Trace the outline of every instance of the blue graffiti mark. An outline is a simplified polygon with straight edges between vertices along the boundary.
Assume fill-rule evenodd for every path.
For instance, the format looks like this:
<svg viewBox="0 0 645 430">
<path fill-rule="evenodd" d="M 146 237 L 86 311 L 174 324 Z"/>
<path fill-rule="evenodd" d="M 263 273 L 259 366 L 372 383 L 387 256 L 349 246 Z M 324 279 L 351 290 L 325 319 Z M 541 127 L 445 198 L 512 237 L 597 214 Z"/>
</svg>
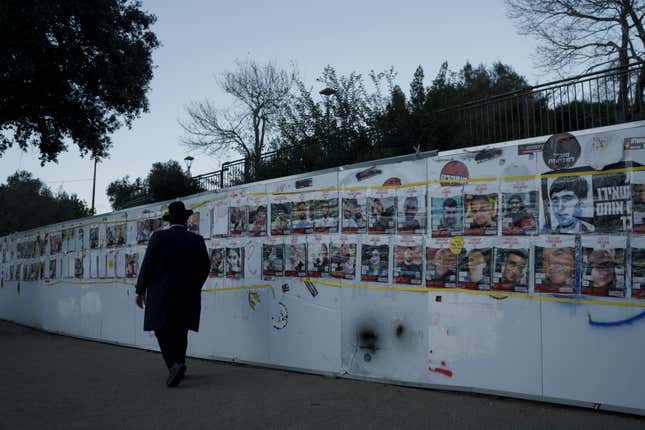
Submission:
<svg viewBox="0 0 645 430">
<path fill-rule="evenodd" d="M 645 311 L 642 312 L 629 318 L 621 320 L 615 321 L 594 321 L 592 318 L 590 313 L 588 313 L 588 317 L 589 325 L 593 326 L 602 327 L 615 327 L 619 326 L 628 325 L 645 318 Z"/>
</svg>

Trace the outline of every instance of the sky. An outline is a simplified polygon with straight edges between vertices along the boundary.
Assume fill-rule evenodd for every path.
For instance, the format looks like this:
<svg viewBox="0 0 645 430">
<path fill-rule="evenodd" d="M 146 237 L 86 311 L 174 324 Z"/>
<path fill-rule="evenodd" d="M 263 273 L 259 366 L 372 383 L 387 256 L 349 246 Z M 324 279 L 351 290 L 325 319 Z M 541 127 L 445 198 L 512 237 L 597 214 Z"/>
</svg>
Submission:
<svg viewBox="0 0 645 430">
<path fill-rule="evenodd" d="M 455 71 L 466 63 L 490 65 L 498 60 L 510 65 L 533 84 L 548 81 L 549 77 L 534 67 L 535 40 L 518 34 L 511 20 L 507 18 L 503 0 L 467 0 L 455 1 L 401 0 L 395 1 L 369 0 L 311 2 L 291 0 L 233 2 L 221 0 L 143 0 L 143 9 L 156 15 L 158 19 L 153 29 L 163 45 L 153 53 L 155 68 L 149 98 L 150 110 L 135 121 L 131 129 L 123 128 L 112 135 L 113 145 L 108 158 L 97 165 L 96 208 L 98 214 L 112 211 L 105 191 L 109 183 L 128 175 L 133 178 L 146 176 L 154 162 L 176 160 L 184 166 L 183 159 L 189 155 L 195 157 L 191 170 L 193 175 L 219 170 L 220 163 L 241 157 L 232 153 L 215 157 L 191 151 L 181 144 L 182 130 L 177 120 L 185 119 L 185 105 L 209 98 L 216 107 L 224 109 L 232 102 L 219 90 L 215 77 L 235 68 L 235 61 L 251 59 L 261 63 L 272 62 L 281 67 L 296 66 L 304 82 L 316 91 L 320 85 L 316 80 L 326 65 L 334 66 L 338 74 L 350 74 L 353 70 L 366 76 L 370 70 L 382 71 L 393 67 L 398 74 L 397 83 L 407 92 L 414 72 L 420 64 L 425 72 L 425 84 L 429 86 L 444 61 Z M 22 151 L 15 147 L 0 155 L 0 182 L 19 169 L 30 171 L 55 191 L 61 189 L 76 194 L 91 205 L 93 161 L 80 155 L 74 144 L 70 143 L 68 152 L 61 154 L 58 161 L 41 167 L 36 150 Z"/>
</svg>

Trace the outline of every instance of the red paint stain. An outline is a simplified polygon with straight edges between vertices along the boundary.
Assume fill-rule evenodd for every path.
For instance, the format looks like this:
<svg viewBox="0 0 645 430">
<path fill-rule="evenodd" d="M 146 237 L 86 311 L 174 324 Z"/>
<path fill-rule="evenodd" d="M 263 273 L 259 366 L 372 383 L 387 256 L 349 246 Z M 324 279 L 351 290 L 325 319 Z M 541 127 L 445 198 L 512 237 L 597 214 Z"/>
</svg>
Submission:
<svg viewBox="0 0 645 430">
<path fill-rule="evenodd" d="M 452 377 L 453 376 L 453 372 L 450 370 L 438 367 L 436 368 L 429 367 L 429 371 L 442 374 L 448 377 Z"/>
</svg>

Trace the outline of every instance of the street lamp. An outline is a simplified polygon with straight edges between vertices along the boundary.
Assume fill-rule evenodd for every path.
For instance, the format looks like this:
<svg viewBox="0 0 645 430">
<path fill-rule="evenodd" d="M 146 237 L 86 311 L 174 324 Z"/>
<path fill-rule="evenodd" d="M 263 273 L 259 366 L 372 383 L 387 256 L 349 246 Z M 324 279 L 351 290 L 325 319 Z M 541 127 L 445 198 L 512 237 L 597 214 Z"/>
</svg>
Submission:
<svg viewBox="0 0 645 430">
<path fill-rule="evenodd" d="M 184 158 L 185 163 L 187 167 L 187 172 L 190 176 L 191 173 L 190 171 L 193 161 L 194 161 L 194 157 L 190 156 L 188 156 Z"/>
<path fill-rule="evenodd" d="M 331 87 L 327 87 L 319 91 L 319 94 L 325 96 L 326 100 L 326 111 L 327 133 L 327 144 L 329 147 L 330 125 L 330 96 L 334 95 L 337 91 Z"/>
</svg>

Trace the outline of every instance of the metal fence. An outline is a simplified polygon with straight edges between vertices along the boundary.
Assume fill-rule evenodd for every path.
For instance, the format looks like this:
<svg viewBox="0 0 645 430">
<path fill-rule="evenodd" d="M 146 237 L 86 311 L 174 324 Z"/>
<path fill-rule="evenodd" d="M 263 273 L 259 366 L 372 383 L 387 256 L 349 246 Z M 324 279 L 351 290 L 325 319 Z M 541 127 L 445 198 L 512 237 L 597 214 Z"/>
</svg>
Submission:
<svg viewBox="0 0 645 430">
<path fill-rule="evenodd" d="M 609 125 L 643 119 L 642 105 L 643 85 L 643 67 L 645 63 L 636 63 L 628 66 L 610 69 L 534 86 L 520 91 L 515 91 L 437 111 L 436 118 L 449 119 L 458 125 L 460 145 L 465 146 L 478 145 Z"/>
<path fill-rule="evenodd" d="M 642 107 L 643 88 L 645 84 L 645 63 L 635 63 L 625 67 L 615 68 L 551 82 L 432 112 L 431 121 L 449 123 L 455 132 L 452 138 L 460 147 L 464 147 L 546 135 L 645 119 Z M 251 159 L 240 159 L 222 164 L 221 170 L 193 177 L 205 190 L 213 191 L 258 180 Z M 270 166 L 272 161 L 286 155 L 291 147 L 261 154 L 262 165 Z"/>
</svg>

